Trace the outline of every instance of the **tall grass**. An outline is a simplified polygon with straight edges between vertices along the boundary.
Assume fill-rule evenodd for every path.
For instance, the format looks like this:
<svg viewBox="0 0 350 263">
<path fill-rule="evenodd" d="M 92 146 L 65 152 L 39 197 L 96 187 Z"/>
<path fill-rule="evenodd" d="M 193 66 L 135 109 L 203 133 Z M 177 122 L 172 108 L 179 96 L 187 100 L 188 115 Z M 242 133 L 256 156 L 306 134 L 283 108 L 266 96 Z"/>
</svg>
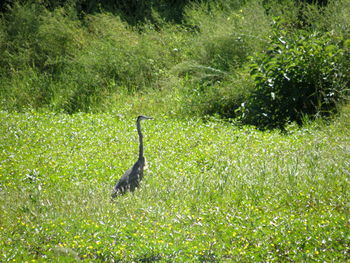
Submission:
<svg viewBox="0 0 350 263">
<path fill-rule="evenodd" d="M 285 134 L 277 132 L 260 132 L 251 128 L 236 128 L 223 122 L 181 121 L 164 117 L 143 125 L 145 140 L 145 153 L 149 168 L 146 172 L 140 188 L 132 194 L 127 194 L 111 202 L 110 194 L 115 182 L 133 162 L 137 155 L 137 135 L 134 129 L 134 119 L 114 116 L 107 114 L 73 114 L 1 113 L 1 121 L 0 212 L 0 261 L 66 261 L 85 260 L 99 262 L 161 261 L 170 262 L 208 261 L 212 262 L 233 261 L 348 261 L 349 241 L 349 161 L 349 108 L 332 125 L 316 124 L 300 129 L 290 126 Z"/>
</svg>

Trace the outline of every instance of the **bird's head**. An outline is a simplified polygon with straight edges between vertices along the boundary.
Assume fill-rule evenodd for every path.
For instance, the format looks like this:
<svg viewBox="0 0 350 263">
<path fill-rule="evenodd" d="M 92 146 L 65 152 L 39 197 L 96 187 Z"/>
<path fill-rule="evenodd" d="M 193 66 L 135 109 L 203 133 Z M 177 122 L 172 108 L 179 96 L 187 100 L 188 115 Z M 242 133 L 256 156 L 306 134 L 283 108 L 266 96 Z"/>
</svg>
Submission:
<svg viewBox="0 0 350 263">
<path fill-rule="evenodd" d="M 151 120 L 154 118 L 150 117 L 149 117 L 141 115 L 139 117 L 138 115 L 137 122 L 138 122 L 142 120 Z"/>
</svg>

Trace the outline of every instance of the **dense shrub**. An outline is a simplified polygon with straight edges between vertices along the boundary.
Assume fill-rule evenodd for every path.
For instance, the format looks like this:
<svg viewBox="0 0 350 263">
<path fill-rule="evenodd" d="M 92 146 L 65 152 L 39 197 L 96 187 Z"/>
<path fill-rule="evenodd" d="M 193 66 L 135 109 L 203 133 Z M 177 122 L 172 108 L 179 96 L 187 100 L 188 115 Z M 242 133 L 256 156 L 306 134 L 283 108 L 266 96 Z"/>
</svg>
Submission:
<svg viewBox="0 0 350 263">
<path fill-rule="evenodd" d="M 270 47 L 266 53 L 257 54 L 250 65 L 250 73 L 255 82 L 255 89 L 243 108 L 243 121 L 264 128 L 283 128 L 287 122 L 294 121 L 301 123 L 304 116 L 327 115 L 336 109 L 336 103 L 344 97 L 348 79 L 348 70 L 344 57 L 348 57 L 348 51 L 341 48 L 342 42 L 336 40 L 329 34 L 311 33 L 303 31 L 292 32 L 284 30 L 282 26 L 276 24 L 274 32 L 270 40 Z"/>
<path fill-rule="evenodd" d="M 185 95 L 182 101 L 185 114 L 201 116 L 216 115 L 226 118 L 235 118 L 237 109 L 246 98 L 251 90 L 252 83 L 245 74 L 241 74 L 241 67 L 248 61 L 248 57 L 256 52 L 264 49 L 267 43 L 266 39 L 270 30 L 269 20 L 261 3 L 252 2 L 243 7 L 237 2 L 231 2 L 207 4 L 203 3 L 190 6 L 186 11 L 186 17 L 185 22 L 193 29 L 197 29 L 192 34 L 191 48 L 187 49 L 188 57 L 172 68 L 171 72 L 178 77 L 183 79 L 184 87 L 180 91 Z"/>
</svg>

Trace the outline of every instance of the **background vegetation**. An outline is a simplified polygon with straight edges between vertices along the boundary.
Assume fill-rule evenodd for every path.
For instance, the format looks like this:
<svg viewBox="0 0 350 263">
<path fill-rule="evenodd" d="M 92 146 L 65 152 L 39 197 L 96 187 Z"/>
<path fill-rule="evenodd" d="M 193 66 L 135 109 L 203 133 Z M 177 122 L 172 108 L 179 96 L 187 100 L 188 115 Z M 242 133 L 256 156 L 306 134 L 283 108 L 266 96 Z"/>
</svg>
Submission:
<svg viewBox="0 0 350 263">
<path fill-rule="evenodd" d="M 349 80 L 349 13 L 350 5 L 348 0 L 313 3 L 286 1 L 238 1 L 225 1 L 106 1 L 102 3 L 94 1 L 22 1 L 2 6 L 0 29 L 0 83 L 1 109 L 21 111 L 29 108 L 71 113 L 77 112 L 124 111 L 126 102 L 132 105 L 139 104 L 140 95 L 144 101 L 143 108 L 159 114 L 170 114 L 182 117 L 216 115 L 226 118 L 238 118 L 242 121 L 263 128 L 283 127 L 287 123 L 294 121 L 300 122 L 305 116 L 326 115 L 335 111 L 338 103 L 347 97 Z"/>
<path fill-rule="evenodd" d="M 248 0 L 213 1 L 167 0 L 156 1 L 25 0 L 0 2 L 0 261 L 35 262 L 72 262 L 84 260 L 94 262 L 284 262 L 345 262 L 350 260 L 349 175 L 350 144 L 349 139 L 350 0 L 309 1 L 275 0 L 260 1 Z M 145 153 L 149 166 L 140 189 L 111 202 L 110 196 L 114 183 L 133 162 L 137 152 L 137 136 L 134 130 L 135 117 L 140 114 L 154 116 L 155 120 L 144 123 Z"/>
</svg>

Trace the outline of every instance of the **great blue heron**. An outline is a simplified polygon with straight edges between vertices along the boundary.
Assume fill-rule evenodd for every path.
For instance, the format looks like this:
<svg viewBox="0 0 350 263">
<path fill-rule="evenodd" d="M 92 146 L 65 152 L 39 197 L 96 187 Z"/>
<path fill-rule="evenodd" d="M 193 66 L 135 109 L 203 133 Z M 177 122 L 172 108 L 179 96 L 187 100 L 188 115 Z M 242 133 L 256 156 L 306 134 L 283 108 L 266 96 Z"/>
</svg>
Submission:
<svg viewBox="0 0 350 263">
<path fill-rule="evenodd" d="M 124 173 L 124 174 L 119 180 L 115 186 L 112 194 L 112 198 L 113 198 L 120 194 L 124 194 L 127 190 L 132 191 L 134 191 L 136 187 L 138 187 L 141 180 L 142 180 L 143 176 L 143 172 L 145 164 L 145 159 L 143 153 L 143 136 L 141 132 L 141 123 L 140 125 L 141 120 L 149 120 L 154 118 L 144 116 L 140 115 L 142 116 L 138 116 L 136 123 L 138 133 L 139 137 L 139 155 L 138 159 L 134 165 Z"/>
</svg>

